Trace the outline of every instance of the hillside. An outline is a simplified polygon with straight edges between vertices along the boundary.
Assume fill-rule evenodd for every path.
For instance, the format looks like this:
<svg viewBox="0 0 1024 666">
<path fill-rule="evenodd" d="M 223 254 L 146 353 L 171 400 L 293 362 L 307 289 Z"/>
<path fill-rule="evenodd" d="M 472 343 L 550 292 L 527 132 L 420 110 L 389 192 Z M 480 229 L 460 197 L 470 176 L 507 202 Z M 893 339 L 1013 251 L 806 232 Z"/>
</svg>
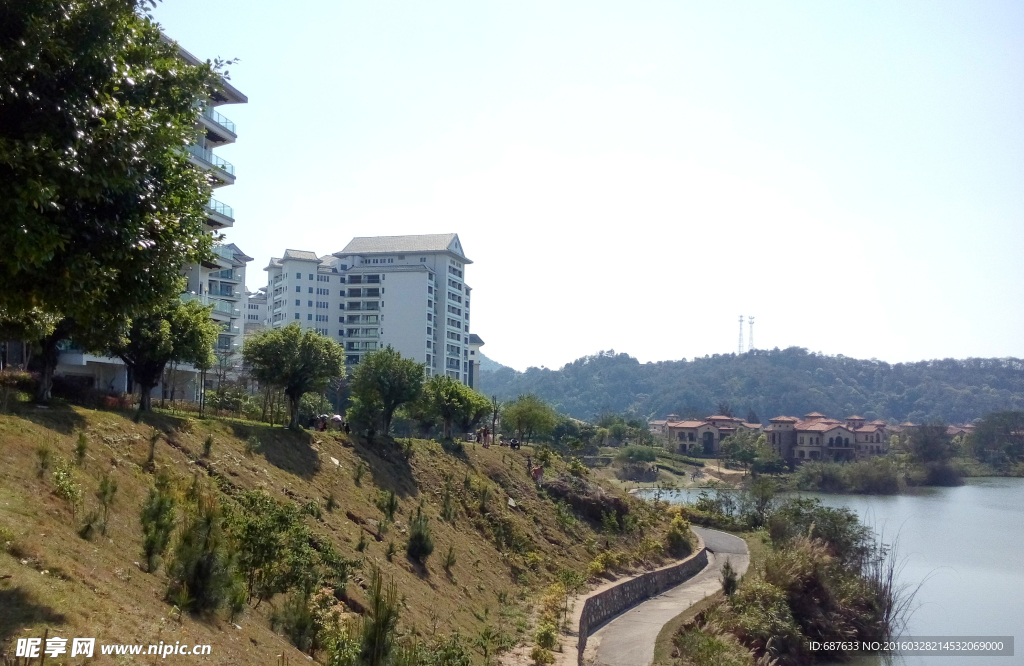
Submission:
<svg viewBox="0 0 1024 666">
<path fill-rule="evenodd" d="M 329 540 L 341 556 L 364 561 L 347 586 L 347 600 L 355 611 L 363 602 L 369 561 L 377 561 L 386 577 L 394 575 L 402 596 L 400 631 L 428 637 L 457 629 L 472 638 L 488 623 L 508 643 L 522 639 L 537 595 L 563 567 L 582 571 L 600 550 L 594 521 L 541 494 L 525 472 L 525 456 L 533 451 L 469 446 L 451 455 L 436 442 L 421 440 L 367 444 L 337 433 L 294 432 L 255 423 L 221 419 L 196 420 L 155 413 L 136 425 L 126 413 L 61 406 L 43 410 L 22 404 L 15 415 L 0 415 L 0 655 L 8 651 L 17 637 L 64 636 L 95 636 L 98 644 L 105 642 L 212 644 L 212 662 L 223 664 L 270 664 L 282 653 L 297 664 L 306 659 L 270 626 L 270 616 L 282 607 L 282 594 L 230 621 L 225 612 L 179 619 L 165 598 L 169 579 L 163 567 L 150 575 L 143 565 L 140 509 L 158 473 L 168 472 L 183 498 L 196 479 L 230 503 L 245 490 L 262 489 L 282 503 L 314 504 L 321 509 L 304 519 L 315 536 Z M 55 493 L 54 469 L 58 459 L 70 460 L 81 432 L 88 443 L 83 465 L 72 472 L 85 498 L 75 514 Z M 86 513 L 98 505 L 94 494 L 104 473 L 117 481 L 118 489 L 110 514 L 108 535 L 85 540 L 77 534 Z M 430 519 L 436 549 L 424 568 L 404 554 L 410 517 L 419 506 Z M 376 499 L 388 489 L 399 499 L 394 523 L 379 541 L 377 522 L 384 517 Z M 660 533 L 659 519 L 639 500 L 612 498 L 644 513 L 649 535 Z M 455 516 L 446 522 L 439 514 L 446 485 L 455 499 Z M 145 469 L 152 433 L 159 434 L 153 471 Z M 40 474 L 40 447 L 51 450 L 51 468 Z M 635 543 L 612 538 L 611 550 L 626 553 Z M 457 559 L 447 572 L 440 562 L 450 546 Z M 210 435 L 214 441 L 209 457 L 203 455 L 203 442 Z M 393 540 L 398 553 L 388 558 L 385 549 Z M 245 447 L 254 437 L 261 443 L 255 452 Z M 99 657 L 94 663 L 114 663 L 112 657 Z M 564 465 L 556 459 L 548 475 Z"/>
<path fill-rule="evenodd" d="M 756 350 L 742 355 L 730 354 L 685 360 L 642 364 L 625 353 L 604 352 L 579 359 L 557 370 L 529 368 L 524 374 L 508 368 L 480 374 L 479 390 L 506 400 L 531 392 L 552 403 L 556 410 L 584 420 L 606 411 L 658 417 L 673 413 L 685 416 L 711 414 L 724 401 L 741 417 L 751 409 L 763 420 L 782 414 L 800 415 L 813 411 L 840 417 L 855 413 L 869 418 L 921 421 L 940 419 L 954 423 L 967 422 L 995 409 L 1024 409 L 1024 361 L 1017 359 L 949 359 L 897 364 L 810 353 L 798 347 L 781 350 Z"/>
</svg>

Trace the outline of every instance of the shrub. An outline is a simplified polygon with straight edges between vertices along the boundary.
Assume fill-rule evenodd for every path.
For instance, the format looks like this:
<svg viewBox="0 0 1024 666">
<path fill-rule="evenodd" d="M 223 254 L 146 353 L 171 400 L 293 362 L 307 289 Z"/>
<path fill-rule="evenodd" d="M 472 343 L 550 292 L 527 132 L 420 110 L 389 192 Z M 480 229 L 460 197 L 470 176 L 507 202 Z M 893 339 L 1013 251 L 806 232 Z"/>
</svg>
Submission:
<svg viewBox="0 0 1024 666">
<path fill-rule="evenodd" d="M 356 546 L 356 550 L 359 552 L 363 552 L 368 544 L 365 531 L 360 530 L 360 538 Z"/>
<path fill-rule="evenodd" d="M 261 450 L 262 444 L 259 438 L 255 435 L 251 435 L 246 441 L 244 450 L 246 455 L 250 457 Z"/>
<path fill-rule="evenodd" d="M 536 552 L 532 551 L 526 554 L 524 561 L 527 568 L 534 571 L 538 570 L 543 562 L 543 557 Z"/>
<path fill-rule="evenodd" d="M 234 587 L 239 584 L 234 575 L 232 560 L 227 548 L 227 541 L 222 528 L 222 512 L 219 500 L 209 494 L 200 497 L 184 525 L 167 568 L 170 579 L 168 598 L 172 597 L 182 586 L 186 586 L 192 598 L 188 610 L 195 612 L 213 611 L 218 608 L 230 597 Z"/>
<path fill-rule="evenodd" d="M 548 650 L 552 650 L 556 647 L 558 632 L 557 626 L 551 622 L 540 622 L 537 627 L 534 637 L 535 642 L 538 647 Z"/>
<path fill-rule="evenodd" d="M 335 497 L 333 493 L 330 493 L 327 498 L 325 506 L 328 512 L 333 512 L 334 509 L 338 507 L 338 504 Z"/>
<path fill-rule="evenodd" d="M 577 477 L 583 477 L 589 475 L 590 469 L 577 457 L 573 457 L 567 466 L 567 469 L 570 474 Z"/>
<path fill-rule="evenodd" d="M 395 512 L 398 508 L 398 502 L 396 494 L 392 489 L 386 492 L 379 491 L 376 498 L 375 503 L 377 507 L 384 515 L 387 520 L 393 521 Z"/>
<path fill-rule="evenodd" d="M 657 559 L 661 558 L 664 552 L 664 546 L 658 541 L 650 537 L 645 537 L 638 545 L 636 551 L 636 556 L 639 561 L 643 563 L 649 563 Z"/>
<path fill-rule="evenodd" d="M 596 559 L 587 564 L 586 574 L 588 578 L 597 578 L 602 576 L 606 573 L 606 569 L 599 560 Z"/>
<path fill-rule="evenodd" d="M 452 545 L 451 544 L 442 559 L 442 564 L 445 570 L 448 571 L 456 564 L 456 556 Z"/>
<path fill-rule="evenodd" d="M 366 471 L 367 467 L 365 461 L 360 460 L 357 464 L 354 471 L 354 482 L 357 486 L 361 486 L 361 479 Z"/>
<path fill-rule="evenodd" d="M 642 446 L 627 446 L 620 451 L 616 456 L 617 461 L 625 463 L 629 462 L 631 463 L 642 462 L 653 463 L 656 459 L 656 452 L 654 448 Z"/>
<path fill-rule="evenodd" d="M 66 502 L 72 510 L 73 518 L 76 514 L 77 508 L 82 498 L 82 491 L 80 485 L 74 481 L 73 469 L 70 463 L 64 460 L 58 460 L 52 475 L 54 486 L 54 493 Z"/>
<path fill-rule="evenodd" d="M 214 441 L 212 433 L 205 438 L 203 445 L 203 457 L 209 457 L 212 452 L 212 448 Z"/>
<path fill-rule="evenodd" d="M 118 486 L 116 480 L 111 479 L 108 475 L 104 475 L 96 492 L 96 497 L 99 501 L 102 509 L 102 524 L 101 528 L 102 534 L 106 535 L 108 520 L 108 514 L 110 506 L 112 505 L 117 492 Z"/>
<path fill-rule="evenodd" d="M 619 524 L 615 512 L 602 512 L 602 529 L 605 534 L 613 534 L 619 532 Z"/>
<path fill-rule="evenodd" d="M 431 530 L 427 516 L 423 515 L 421 509 L 417 508 L 416 516 L 410 521 L 409 538 L 407 545 L 407 553 L 410 558 L 421 563 L 425 563 L 427 559 L 432 553 L 434 549 L 434 545 L 432 539 Z"/>
<path fill-rule="evenodd" d="M 687 556 L 692 552 L 693 546 L 689 522 L 678 512 L 672 519 L 666 537 L 669 552 L 676 557 L 683 557 Z"/>
<path fill-rule="evenodd" d="M 75 449 L 75 464 L 80 467 L 84 462 L 87 453 L 88 441 L 85 433 L 80 431 L 77 438 Z"/>
<path fill-rule="evenodd" d="M 394 554 L 398 551 L 393 541 L 389 541 L 387 547 L 385 551 L 385 556 L 388 561 L 392 561 Z"/>
<path fill-rule="evenodd" d="M 555 663 L 555 658 L 552 652 L 548 649 L 536 645 L 531 652 L 531 658 L 536 666 L 550 666 Z"/>
<path fill-rule="evenodd" d="M 146 500 L 143 505 L 140 517 L 143 534 L 143 553 L 147 563 L 147 571 L 153 573 L 156 569 L 158 559 L 165 551 L 175 524 L 175 501 L 169 487 L 169 483 L 165 477 L 158 480 L 156 487 L 152 488 Z"/>
<path fill-rule="evenodd" d="M 727 559 L 723 565 L 721 572 L 721 580 L 724 593 L 728 596 L 732 595 L 736 592 L 738 585 L 738 576 L 735 570 L 731 565 L 731 561 Z"/>
<path fill-rule="evenodd" d="M 51 448 L 47 444 L 43 444 L 36 448 L 36 452 L 38 465 L 37 475 L 41 479 L 51 467 L 53 459 Z"/>
<path fill-rule="evenodd" d="M 78 535 L 82 538 L 90 542 L 95 533 L 95 529 L 96 525 L 99 521 L 99 513 L 96 511 L 90 511 L 86 516 L 83 524 L 78 531 Z"/>
<path fill-rule="evenodd" d="M 446 487 L 443 494 L 441 512 L 441 518 L 447 522 L 453 522 L 457 515 L 457 511 L 455 507 L 450 489 Z"/>
<path fill-rule="evenodd" d="M 196 420 L 191 417 L 187 417 L 178 425 L 177 430 L 185 434 L 190 434 L 194 431 L 196 424 Z"/>
</svg>

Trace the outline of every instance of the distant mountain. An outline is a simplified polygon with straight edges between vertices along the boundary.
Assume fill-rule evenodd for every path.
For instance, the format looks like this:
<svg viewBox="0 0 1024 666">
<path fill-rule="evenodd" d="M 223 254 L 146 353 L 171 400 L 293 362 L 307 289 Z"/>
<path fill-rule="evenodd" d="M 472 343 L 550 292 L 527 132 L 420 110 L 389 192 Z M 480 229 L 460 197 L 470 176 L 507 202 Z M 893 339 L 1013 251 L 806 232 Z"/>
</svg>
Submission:
<svg viewBox="0 0 1024 666">
<path fill-rule="evenodd" d="M 966 422 L 996 409 L 1024 409 L 1024 361 L 1017 359 L 949 359 L 896 364 L 813 353 L 794 347 L 783 350 L 757 350 L 740 355 L 728 354 L 693 359 L 642 364 L 626 354 L 609 352 L 583 357 L 557 370 L 530 368 L 524 373 L 505 367 L 491 371 L 482 370 L 478 386 L 485 394 L 507 399 L 531 392 L 552 403 L 560 411 L 580 419 L 591 419 L 605 411 L 625 412 L 644 417 L 662 417 L 673 412 L 683 416 L 712 414 L 722 402 L 730 404 L 734 414 L 745 418 L 751 409 L 764 421 L 780 414 L 800 416 L 815 410 L 839 418 L 856 413 L 869 419 L 892 419 L 920 422 L 939 419 L 952 423 Z"/>
<path fill-rule="evenodd" d="M 507 366 L 501 364 L 491 359 L 481 352 L 480 352 L 480 366 L 481 372 L 496 372 L 500 370 L 509 370 L 513 372 L 517 372 L 515 370 Z"/>
</svg>

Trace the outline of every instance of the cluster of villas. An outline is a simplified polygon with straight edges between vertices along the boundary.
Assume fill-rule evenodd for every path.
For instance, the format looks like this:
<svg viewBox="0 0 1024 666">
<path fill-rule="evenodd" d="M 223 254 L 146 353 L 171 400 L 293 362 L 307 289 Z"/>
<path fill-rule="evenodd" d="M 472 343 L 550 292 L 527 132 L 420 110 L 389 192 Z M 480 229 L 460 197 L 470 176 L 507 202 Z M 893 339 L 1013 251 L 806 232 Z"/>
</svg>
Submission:
<svg viewBox="0 0 1024 666">
<path fill-rule="evenodd" d="M 717 415 L 698 420 L 684 420 L 675 415 L 670 415 L 664 420 L 650 421 L 651 430 L 673 444 L 680 453 L 714 455 L 719 452 L 722 440 L 742 431 L 765 435 L 768 442 L 783 459 L 797 464 L 802 461 L 811 460 L 843 461 L 873 455 L 884 455 L 888 450 L 889 436 L 916 425 L 908 422 L 895 427 L 880 420 L 869 421 L 858 415 L 849 416 L 842 420 L 830 418 L 816 411 L 802 417 L 780 416 L 770 419 L 767 428 L 759 423 L 750 423 L 734 417 Z"/>
</svg>

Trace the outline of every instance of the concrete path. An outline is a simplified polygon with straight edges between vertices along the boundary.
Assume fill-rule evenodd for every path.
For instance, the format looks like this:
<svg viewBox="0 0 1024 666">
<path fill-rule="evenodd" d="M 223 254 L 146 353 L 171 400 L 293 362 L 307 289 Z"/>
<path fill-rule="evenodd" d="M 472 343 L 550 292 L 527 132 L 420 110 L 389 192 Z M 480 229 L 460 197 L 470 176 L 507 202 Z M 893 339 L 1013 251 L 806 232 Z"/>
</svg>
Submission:
<svg viewBox="0 0 1024 666">
<path fill-rule="evenodd" d="M 584 660 L 600 666 L 650 666 L 653 660 L 655 641 L 663 626 L 687 608 L 721 588 L 721 567 L 728 559 L 739 575 L 745 573 L 749 564 L 749 554 L 745 542 L 740 538 L 710 529 L 693 527 L 704 540 L 708 551 L 709 566 L 689 580 L 641 603 L 606 623 L 589 638 Z"/>
</svg>

